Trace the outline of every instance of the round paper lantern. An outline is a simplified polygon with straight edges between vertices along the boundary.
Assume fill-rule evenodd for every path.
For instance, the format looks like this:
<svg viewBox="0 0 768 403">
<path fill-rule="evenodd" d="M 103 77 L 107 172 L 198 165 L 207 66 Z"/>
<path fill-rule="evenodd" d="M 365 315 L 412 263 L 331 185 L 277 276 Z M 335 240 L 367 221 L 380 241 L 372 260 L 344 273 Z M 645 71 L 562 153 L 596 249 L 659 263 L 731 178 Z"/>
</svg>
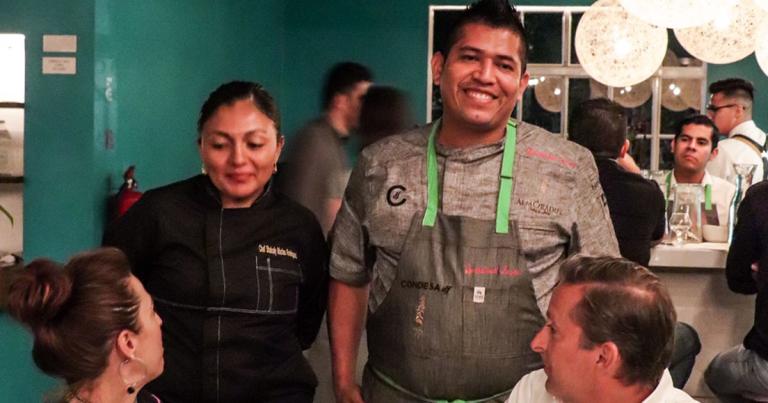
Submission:
<svg viewBox="0 0 768 403">
<path fill-rule="evenodd" d="M 585 12 L 578 25 L 575 38 L 575 48 L 580 62 L 585 71 L 596 80 L 604 84 L 615 87 L 622 87 L 634 85 L 650 77 L 660 66 L 667 48 L 667 33 L 665 28 L 652 26 L 629 14 L 622 8 L 617 0 L 599 0 Z"/>
<path fill-rule="evenodd" d="M 562 111 L 562 94 L 564 85 L 562 77 L 547 76 L 547 77 L 542 76 L 538 80 L 538 84 L 535 85 L 534 90 L 535 99 L 543 109 L 549 112 L 558 113 Z"/>
<path fill-rule="evenodd" d="M 646 103 L 652 95 L 652 90 L 650 80 L 646 80 L 633 86 L 627 86 L 613 89 L 613 100 L 623 107 L 630 109 L 636 108 Z M 607 97 L 607 87 L 596 81 L 590 79 L 590 93 L 592 98 Z"/>
<path fill-rule="evenodd" d="M 765 18 L 758 32 L 757 37 L 757 41 L 755 51 L 755 56 L 757 60 L 759 65 L 764 73 L 768 76 L 768 18 Z"/>
<path fill-rule="evenodd" d="M 704 25 L 691 28 L 675 29 L 674 32 L 680 43 L 690 54 L 708 63 L 721 64 L 731 63 L 743 59 L 755 50 L 755 40 L 759 26 L 765 16 L 764 12 L 755 6 L 752 0 L 742 0 L 731 7 L 726 7 L 720 10 L 718 16 L 712 21 Z"/>
<path fill-rule="evenodd" d="M 678 112 L 691 108 L 697 110 L 701 108 L 701 79 L 666 79 L 662 81 L 662 86 L 661 90 L 662 94 L 661 99 L 662 106 L 668 110 Z"/>
<path fill-rule="evenodd" d="M 623 7 L 632 15 L 650 24 L 668 28 L 683 28 L 692 27 L 705 24 L 715 18 L 718 12 L 722 7 L 726 6 L 729 0 L 620 0 Z"/>
</svg>

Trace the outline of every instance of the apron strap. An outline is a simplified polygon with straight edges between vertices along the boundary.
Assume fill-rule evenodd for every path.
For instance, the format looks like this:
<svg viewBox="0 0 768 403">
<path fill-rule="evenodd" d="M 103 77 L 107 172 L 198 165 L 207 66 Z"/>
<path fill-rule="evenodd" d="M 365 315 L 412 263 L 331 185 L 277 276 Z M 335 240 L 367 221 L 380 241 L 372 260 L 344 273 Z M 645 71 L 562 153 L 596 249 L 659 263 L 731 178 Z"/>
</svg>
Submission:
<svg viewBox="0 0 768 403">
<path fill-rule="evenodd" d="M 707 184 L 704 186 L 705 206 L 705 210 L 712 210 L 712 189 L 711 184 Z M 668 205 L 670 196 L 671 180 L 672 171 L 669 172 L 666 178 L 666 196 L 665 205 L 668 209 Z"/>
<path fill-rule="evenodd" d="M 496 213 L 496 232 L 502 234 L 509 233 L 509 208 L 514 185 L 513 177 L 516 147 L 516 122 L 509 118 L 506 128 L 506 132 L 499 183 L 499 189 Z M 433 125 L 428 139 L 427 148 L 427 205 L 422 222 L 422 226 L 433 227 L 437 217 L 439 194 L 437 156 L 435 142 L 436 135 L 441 123 L 439 118 Z"/>
<path fill-rule="evenodd" d="M 458 399 L 454 400 L 438 399 L 431 399 L 417 394 L 406 389 L 399 385 L 390 378 L 376 369 L 368 363 L 368 367 L 373 375 L 385 384 L 395 390 L 415 400 L 427 403 L 482 403 L 491 400 L 507 396 L 510 394 L 512 389 L 485 398 L 473 400 L 466 400 Z"/>
</svg>

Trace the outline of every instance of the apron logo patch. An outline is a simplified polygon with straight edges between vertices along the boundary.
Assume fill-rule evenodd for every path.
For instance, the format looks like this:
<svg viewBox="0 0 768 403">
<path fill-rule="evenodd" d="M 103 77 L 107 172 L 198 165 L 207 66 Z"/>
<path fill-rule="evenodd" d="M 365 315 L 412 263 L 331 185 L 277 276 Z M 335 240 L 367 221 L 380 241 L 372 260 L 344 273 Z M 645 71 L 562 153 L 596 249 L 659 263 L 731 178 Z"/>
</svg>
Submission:
<svg viewBox="0 0 768 403">
<path fill-rule="evenodd" d="M 522 275 L 522 271 L 518 268 L 511 268 L 507 265 L 501 266 L 502 267 L 496 266 L 474 266 L 471 264 L 465 264 L 464 274 L 469 276 L 474 275 L 499 275 L 509 277 L 516 277 Z"/>
<path fill-rule="evenodd" d="M 431 282 L 421 281 L 405 280 L 400 281 L 401 288 L 405 288 L 420 289 L 424 290 L 442 292 L 443 294 L 447 294 L 453 286 L 447 285 L 441 286 L 440 284 Z"/>
<path fill-rule="evenodd" d="M 402 205 L 406 202 L 407 198 L 406 199 L 405 194 L 406 188 L 401 185 L 396 185 L 389 188 L 386 195 L 386 200 L 389 205 L 394 207 Z"/>
<path fill-rule="evenodd" d="M 517 202 L 518 206 L 523 207 L 534 213 L 549 216 L 559 216 L 563 214 L 562 209 L 542 202 L 538 200 L 530 200 L 518 199 Z"/>
</svg>

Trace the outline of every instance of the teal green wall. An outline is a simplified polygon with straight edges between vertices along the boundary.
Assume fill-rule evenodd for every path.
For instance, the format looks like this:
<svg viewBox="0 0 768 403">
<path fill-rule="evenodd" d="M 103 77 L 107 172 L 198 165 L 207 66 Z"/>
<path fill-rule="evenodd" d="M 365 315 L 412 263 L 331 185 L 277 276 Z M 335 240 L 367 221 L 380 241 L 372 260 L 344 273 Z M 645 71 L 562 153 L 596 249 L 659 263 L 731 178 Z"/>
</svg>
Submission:
<svg viewBox="0 0 768 403">
<path fill-rule="evenodd" d="M 47 255 L 61 257 L 93 245 L 98 239 L 97 233 L 100 223 L 96 215 L 93 137 L 92 87 L 93 75 L 93 0 L 88 0 L 2 0 L 0 10 L 0 32 L 25 34 L 26 40 L 26 79 L 24 220 L 25 252 L 27 256 Z M 31 339 L 25 331 L 10 321 L 4 313 L 0 314 L 0 401 L 29 402 L 40 401 L 41 391 L 50 389 L 54 384 L 53 380 L 39 373 L 30 359 Z M 41 75 L 42 38 L 44 34 L 78 34 L 77 76 Z"/>
<path fill-rule="evenodd" d="M 205 0 L 166 0 L 154 1 L 96 0 L 96 136 L 103 139 L 104 130 L 108 128 L 114 132 L 114 149 L 103 151 L 105 163 L 110 171 L 113 191 L 120 184 L 122 171 L 131 164 L 137 165 L 137 176 L 142 190 L 155 187 L 199 173 L 200 167 L 196 144 L 196 122 L 200 107 L 207 96 L 214 88 L 224 82 L 239 79 L 261 82 L 280 102 L 285 47 L 283 42 L 284 2 L 279 0 L 260 0 L 257 7 L 251 0 L 231 0 L 220 2 Z M 114 100 L 107 103 L 104 93 L 107 77 L 112 77 Z"/>
</svg>

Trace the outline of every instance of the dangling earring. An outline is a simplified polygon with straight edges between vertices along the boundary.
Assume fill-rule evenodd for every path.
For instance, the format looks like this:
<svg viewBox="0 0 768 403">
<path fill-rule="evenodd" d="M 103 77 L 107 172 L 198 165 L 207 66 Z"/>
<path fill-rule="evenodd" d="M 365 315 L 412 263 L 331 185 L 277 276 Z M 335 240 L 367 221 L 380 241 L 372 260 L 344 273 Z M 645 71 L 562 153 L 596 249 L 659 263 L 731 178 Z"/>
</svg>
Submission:
<svg viewBox="0 0 768 403">
<path fill-rule="evenodd" d="M 207 171 L 204 164 L 202 165 L 201 166 L 201 172 L 203 175 L 207 175 Z"/>
<path fill-rule="evenodd" d="M 273 173 L 277 173 L 278 169 L 277 167 L 277 163 L 275 163 L 274 166 Z"/>
<path fill-rule="evenodd" d="M 147 367 L 140 358 L 128 358 L 121 362 L 118 369 L 122 380 L 126 386 L 126 390 L 129 395 L 137 392 L 136 385 L 143 380 L 147 378 Z"/>
</svg>

